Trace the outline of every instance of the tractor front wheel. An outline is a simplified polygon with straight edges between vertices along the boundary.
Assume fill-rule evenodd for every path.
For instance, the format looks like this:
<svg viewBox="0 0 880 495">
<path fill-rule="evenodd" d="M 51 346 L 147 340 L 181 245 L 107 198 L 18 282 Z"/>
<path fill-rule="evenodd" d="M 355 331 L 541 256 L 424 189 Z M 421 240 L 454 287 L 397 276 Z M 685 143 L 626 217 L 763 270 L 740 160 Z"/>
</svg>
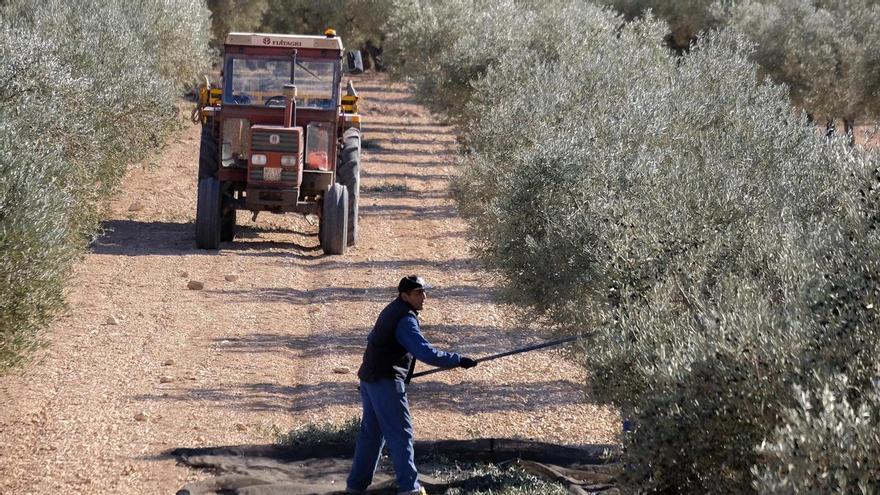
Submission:
<svg viewBox="0 0 880 495">
<path fill-rule="evenodd" d="M 197 247 L 201 249 L 218 249 L 221 235 L 221 196 L 220 181 L 215 178 L 209 178 L 199 181 L 196 218 L 196 239 Z"/>
<path fill-rule="evenodd" d="M 339 156 L 337 171 L 337 182 L 345 186 L 348 192 L 348 226 L 347 243 L 350 247 L 357 243 L 359 234 L 359 222 L 358 215 L 360 167 L 361 135 L 359 129 L 352 128 L 345 131 L 343 135 L 343 146 Z"/>
<path fill-rule="evenodd" d="M 340 255 L 345 254 L 348 230 L 347 226 L 348 214 L 348 190 L 340 184 L 334 183 L 329 186 L 324 195 L 319 226 L 319 237 L 321 247 L 325 254 Z"/>
<path fill-rule="evenodd" d="M 198 180 L 200 181 L 211 177 L 215 177 L 218 171 L 220 158 L 218 144 L 216 135 L 218 130 L 213 117 L 208 117 L 207 121 L 202 124 L 200 146 Z"/>
</svg>

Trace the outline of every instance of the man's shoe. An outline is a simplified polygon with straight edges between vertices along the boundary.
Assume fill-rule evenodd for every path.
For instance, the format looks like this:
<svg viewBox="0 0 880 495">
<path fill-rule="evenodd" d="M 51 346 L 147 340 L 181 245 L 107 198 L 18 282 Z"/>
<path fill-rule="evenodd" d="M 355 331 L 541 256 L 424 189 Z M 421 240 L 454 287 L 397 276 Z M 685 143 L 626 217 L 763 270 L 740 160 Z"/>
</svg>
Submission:
<svg viewBox="0 0 880 495">
<path fill-rule="evenodd" d="M 398 495 L 427 495 L 427 493 L 423 486 L 418 489 L 419 490 L 404 492 L 399 492 Z"/>
</svg>

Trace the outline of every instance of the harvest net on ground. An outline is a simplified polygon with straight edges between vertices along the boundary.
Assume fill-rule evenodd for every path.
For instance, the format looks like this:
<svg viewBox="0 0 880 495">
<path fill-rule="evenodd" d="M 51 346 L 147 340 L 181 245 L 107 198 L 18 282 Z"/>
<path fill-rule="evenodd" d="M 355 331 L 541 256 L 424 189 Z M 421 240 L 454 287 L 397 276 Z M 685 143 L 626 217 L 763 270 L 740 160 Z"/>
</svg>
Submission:
<svg viewBox="0 0 880 495">
<path fill-rule="evenodd" d="M 430 493 L 451 493 L 495 492 L 514 483 L 521 488 L 526 484 L 533 484 L 542 493 L 618 493 L 613 483 L 619 467 L 611 462 L 617 457 L 616 446 L 569 447 L 545 443 L 503 439 L 478 439 L 429 442 L 417 442 L 415 446 L 417 461 L 424 471 L 432 474 L 420 476 L 420 481 Z M 217 476 L 188 484 L 177 495 L 237 494 L 290 495 L 326 495 L 344 493 L 345 481 L 350 469 L 354 446 L 350 444 L 282 446 L 278 445 L 225 447 L 175 450 L 170 453 L 182 463 L 193 467 L 213 470 Z M 383 460 L 367 494 L 392 494 L 396 491 L 390 466 Z M 494 463 L 481 468 L 471 465 L 464 470 L 462 463 L 488 463 Z M 506 466 L 506 471 L 498 471 L 496 466 Z"/>
</svg>

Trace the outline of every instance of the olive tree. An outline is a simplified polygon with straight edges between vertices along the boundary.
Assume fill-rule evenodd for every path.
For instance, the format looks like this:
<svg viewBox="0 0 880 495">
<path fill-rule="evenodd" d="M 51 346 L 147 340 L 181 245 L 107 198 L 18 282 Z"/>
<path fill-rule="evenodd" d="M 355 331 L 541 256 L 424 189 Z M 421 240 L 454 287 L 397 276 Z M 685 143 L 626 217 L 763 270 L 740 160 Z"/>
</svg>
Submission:
<svg viewBox="0 0 880 495">
<path fill-rule="evenodd" d="M 568 36 L 567 27 L 542 21 L 541 12 L 553 12 L 565 6 L 566 2 L 554 1 L 537 4 L 526 3 L 515 0 L 494 1 L 476 0 L 397 0 L 387 24 L 386 55 L 392 74 L 411 81 L 423 102 L 458 121 L 464 118 L 462 114 L 472 93 L 472 82 L 481 78 L 490 66 L 502 59 L 517 60 L 524 49 L 530 48 L 553 47 L 560 38 Z"/>
<path fill-rule="evenodd" d="M 190 0 L 146 1 L 126 4 L 107 0 L 90 0 L 85 2 L 12 0 L 0 7 L 0 370 L 18 364 L 40 345 L 43 328 L 63 304 L 63 289 L 72 262 L 95 233 L 106 201 L 118 186 L 128 167 L 159 147 L 176 125 L 175 99 L 189 80 L 204 70 L 208 62 L 208 15 L 203 3 Z"/>
<path fill-rule="evenodd" d="M 813 0 L 770 1 L 762 0 L 745 0 L 715 7 L 716 15 L 727 24 L 744 34 L 758 46 L 754 57 L 761 67 L 760 73 L 789 86 L 793 102 L 803 108 L 817 120 L 828 121 L 843 119 L 847 133 L 852 133 L 855 120 L 861 117 L 876 117 L 880 111 L 880 22 L 880 5 L 866 0 L 850 0 L 838 2 L 820 2 Z"/>
</svg>

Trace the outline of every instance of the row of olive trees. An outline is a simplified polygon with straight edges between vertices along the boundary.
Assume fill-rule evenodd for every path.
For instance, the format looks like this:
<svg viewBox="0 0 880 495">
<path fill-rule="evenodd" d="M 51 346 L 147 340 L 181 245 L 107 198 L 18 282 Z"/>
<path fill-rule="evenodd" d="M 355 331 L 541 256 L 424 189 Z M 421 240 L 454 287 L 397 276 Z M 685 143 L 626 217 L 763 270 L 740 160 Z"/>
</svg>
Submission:
<svg viewBox="0 0 880 495">
<path fill-rule="evenodd" d="M 252 32 L 261 30 L 263 16 L 268 7 L 269 0 L 207 0 L 207 5 L 211 14 L 211 44 L 216 49 L 220 49 L 228 33 L 236 31 L 243 32 Z"/>
<path fill-rule="evenodd" d="M 744 33 L 757 44 L 755 59 L 761 67 L 761 73 L 789 86 L 794 103 L 802 107 L 818 120 L 843 119 L 846 133 L 852 133 L 856 119 L 865 117 L 875 119 L 880 115 L 880 3 L 869 0 L 845 0 L 829 2 L 810 0 L 775 2 L 749 0 L 733 4 L 724 9 L 715 7 L 716 16 L 725 23 Z"/>
<path fill-rule="evenodd" d="M 616 405 L 636 428 L 625 436 L 626 481 L 639 491 L 732 493 L 869 492 L 880 490 L 879 372 L 876 356 L 880 348 L 880 236 L 880 158 L 847 146 L 846 140 L 820 138 L 804 112 L 793 110 L 787 88 L 759 80 L 755 60 L 760 48 L 730 29 L 705 35 L 682 57 L 668 51 L 668 25 L 649 17 L 627 23 L 614 12 L 572 0 L 530 6 L 518 1 L 444 0 L 398 0 L 387 25 L 386 51 L 395 73 L 411 79 L 423 99 L 444 110 L 461 126 L 462 172 L 453 189 L 480 258 L 499 276 L 505 296 L 525 312 L 567 331 L 590 329 L 583 354 L 596 399 Z"/>
<path fill-rule="evenodd" d="M 755 43 L 754 59 L 760 66 L 759 74 L 788 85 L 793 102 L 806 110 L 811 117 L 822 122 L 842 119 L 847 133 L 852 133 L 856 120 L 863 118 L 876 119 L 880 114 L 880 3 L 875 0 L 694 0 L 670 2 L 663 0 L 598 0 L 618 9 L 631 18 L 643 15 L 649 10 L 670 23 L 670 45 L 684 51 L 702 30 L 724 26 L 733 27 Z"/>
<path fill-rule="evenodd" d="M 103 206 L 124 175 L 127 167 L 160 146 L 177 121 L 174 103 L 184 86 L 202 72 L 208 61 L 209 14 L 202 2 L 194 0 L 148 0 L 127 3 L 107 0 L 69 1 L 12 0 L 0 7 L 0 370 L 16 365 L 40 344 L 40 331 L 63 304 L 62 292 L 72 262 L 97 228 Z"/>
</svg>

